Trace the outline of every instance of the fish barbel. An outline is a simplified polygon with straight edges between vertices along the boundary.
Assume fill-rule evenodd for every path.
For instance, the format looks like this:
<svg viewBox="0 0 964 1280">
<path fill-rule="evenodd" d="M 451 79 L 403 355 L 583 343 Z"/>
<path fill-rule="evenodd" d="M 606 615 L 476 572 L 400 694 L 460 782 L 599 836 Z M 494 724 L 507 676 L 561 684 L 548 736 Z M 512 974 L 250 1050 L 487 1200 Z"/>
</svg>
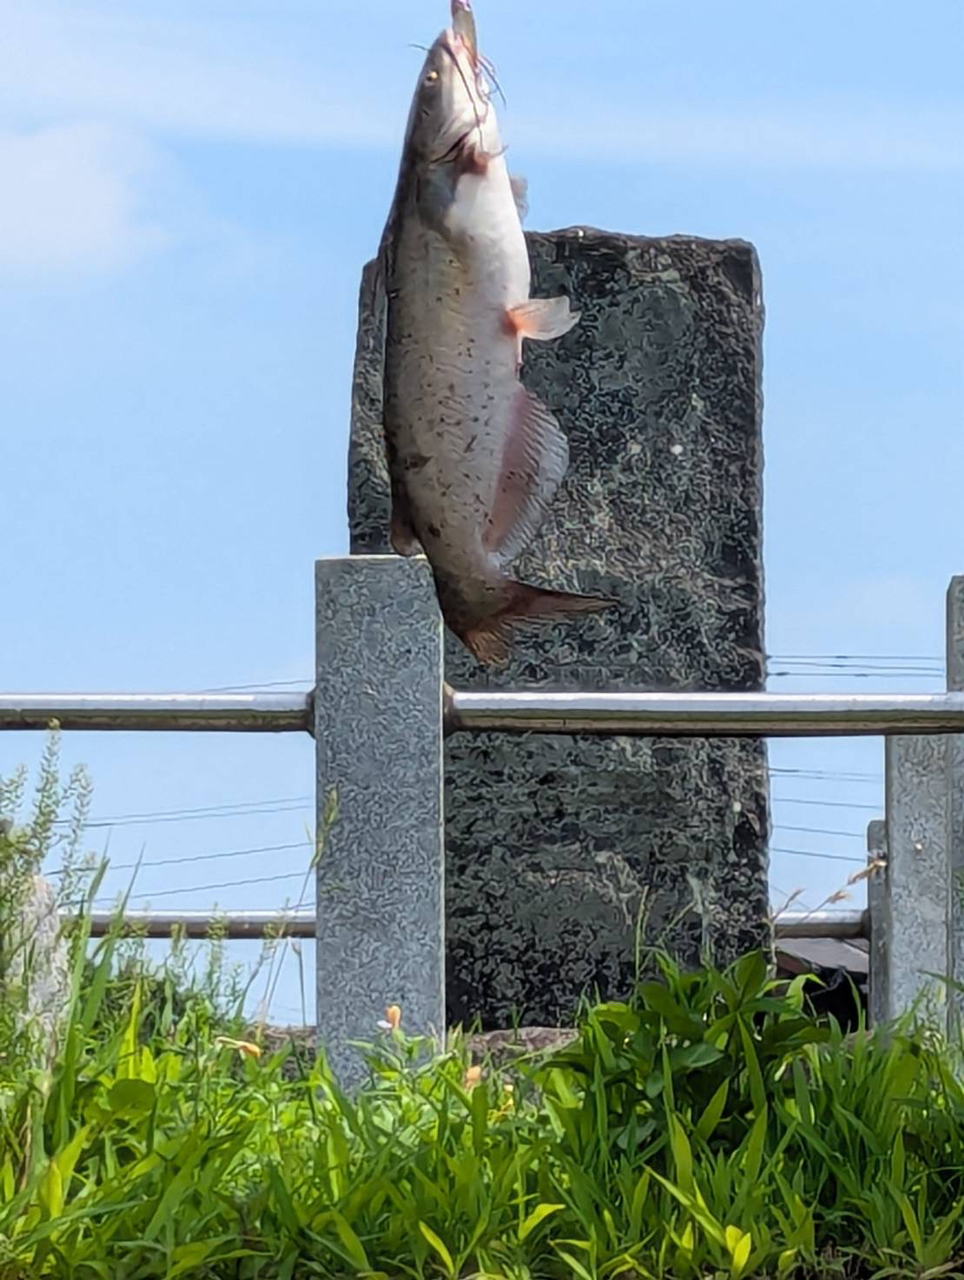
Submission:
<svg viewBox="0 0 964 1280">
<path fill-rule="evenodd" d="M 387 299 L 384 377 L 384 425 L 392 488 L 392 546 L 403 556 L 423 549 L 431 565 L 444 621 L 481 662 L 499 662 L 509 656 L 512 624 L 522 619 L 599 610 L 612 601 L 540 589 L 514 580 L 506 570 L 536 533 L 568 466 L 568 442 L 548 408 L 522 386 L 519 377 L 523 339 L 549 340 L 566 334 L 579 320 L 566 297 L 530 299 L 530 262 L 517 205 L 520 193 L 508 172 L 489 86 L 488 65 L 478 52 L 474 15 L 466 0 L 452 0 L 452 22 L 428 51 L 412 103 L 394 200 L 380 248 L 378 274 Z"/>
</svg>

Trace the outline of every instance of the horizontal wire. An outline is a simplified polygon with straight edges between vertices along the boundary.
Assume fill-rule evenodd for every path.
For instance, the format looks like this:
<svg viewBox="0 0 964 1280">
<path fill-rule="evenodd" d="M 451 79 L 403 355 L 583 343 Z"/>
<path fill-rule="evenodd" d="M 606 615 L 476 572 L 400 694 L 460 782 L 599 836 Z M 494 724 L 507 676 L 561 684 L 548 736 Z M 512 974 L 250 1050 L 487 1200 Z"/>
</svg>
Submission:
<svg viewBox="0 0 964 1280">
<path fill-rule="evenodd" d="M 775 847 L 773 847 L 768 851 L 772 854 L 790 855 L 839 862 L 852 863 L 866 865 L 866 858 L 859 858 L 845 855 Z"/>
<path fill-rule="evenodd" d="M 273 845 L 223 851 L 214 853 L 155 859 L 144 859 L 138 862 L 114 863 L 107 859 L 107 868 L 110 872 L 123 870 L 211 861 L 271 852 L 276 852 L 313 847 L 312 841 L 300 841 Z M 46 874 L 55 875 L 64 875 L 63 869 L 56 869 Z"/>
<path fill-rule="evenodd" d="M 859 661 L 833 657 L 821 658 L 803 658 L 779 657 L 770 655 L 765 661 L 769 662 L 791 666 L 818 667 L 833 669 L 845 667 L 860 670 L 899 670 L 903 669 L 922 670 L 943 670 L 945 666 L 944 660 L 908 660 L 904 662 L 897 662 L 884 660 L 874 661 Z"/>
<path fill-rule="evenodd" d="M 857 810 L 876 813 L 880 814 L 882 806 L 878 805 L 851 802 L 780 796 L 775 796 L 771 798 L 774 803 L 793 804 L 806 806 L 836 808 Z"/>
<path fill-rule="evenodd" d="M 298 796 L 234 802 L 221 805 L 146 811 L 112 815 L 100 815 L 87 821 L 83 828 L 90 830 L 123 826 L 156 825 L 174 822 L 267 815 L 275 813 L 294 812 L 313 806 L 316 797 L 307 794 Z M 883 776 L 878 774 L 782 767 L 770 767 L 769 774 L 787 781 L 801 780 L 872 783 L 882 784 Z M 788 803 L 826 804 L 832 806 L 841 802 L 796 799 L 792 797 L 773 797 Z M 873 806 L 847 804 L 843 807 L 868 808 Z M 58 820 L 59 825 L 69 825 L 69 819 Z"/>
<path fill-rule="evenodd" d="M 174 889 L 163 890 L 150 893 L 130 895 L 130 900 L 152 900 L 156 898 L 172 896 L 187 893 L 200 893 L 213 890 L 261 884 L 275 883 L 305 878 L 306 872 L 295 872 L 287 874 L 252 878 L 201 885 L 184 886 Z"/>
<path fill-rule="evenodd" d="M 922 679 L 944 681 L 944 672 L 918 672 L 912 671 L 890 672 L 866 672 L 854 670 L 836 670 L 822 671 L 803 670 L 799 671 L 782 670 L 778 671 L 767 671 L 766 679 L 786 679 L 842 679 L 846 678 L 874 680 Z"/>
<path fill-rule="evenodd" d="M 778 823 L 772 828 L 776 831 L 789 831 L 797 833 L 816 834 L 845 838 L 857 839 L 862 841 L 866 840 L 866 833 L 851 832 L 834 829 L 817 828 Z"/>
<path fill-rule="evenodd" d="M 306 686 L 306 693 L 314 683 L 311 678 L 300 678 L 302 679 L 268 681 L 215 687 L 199 690 L 200 693 L 213 693 L 258 690 L 268 690 L 273 688 L 290 687 L 301 685 Z"/>
<path fill-rule="evenodd" d="M 769 767 L 769 773 L 790 780 L 812 780 L 855 783 L 854 782 L 883 784 L 883 774 L 840 771 L 836 772 L 824 770 L 813 770 L 802 768 L 776 767 Z"/>
<path fill-rule="evenodd" d="M 122 826 L 153 825 L 174 822 L 263 815 L 278 812 L 296 812 L 314 803 L 314 796 L 305 796 L 204 807 L 153 811 L 92 818 L 82 825 L 88 830 Z M 69 825 L 69 820 L 59 820 L 60 825 Z"/>
<path fill-rule="evenodd" d="M 765 655 L 769 660 L 786 661 L 843 661 L 866 662 L 923 662 L 941 664 L 944 660 L 943 656 L 934 654 L 920 655 L 870 654 L 794 654 L 769 654 Z"/>
</svg>

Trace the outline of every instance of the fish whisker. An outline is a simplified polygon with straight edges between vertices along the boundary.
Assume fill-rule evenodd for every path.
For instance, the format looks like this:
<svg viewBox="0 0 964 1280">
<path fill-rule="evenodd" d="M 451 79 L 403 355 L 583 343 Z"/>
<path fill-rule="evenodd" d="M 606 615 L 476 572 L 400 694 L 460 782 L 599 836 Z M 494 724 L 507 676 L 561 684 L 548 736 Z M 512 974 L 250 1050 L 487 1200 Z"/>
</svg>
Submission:
<svg viewBox="0 0 964 1280">
<path fill-rule="evenodd" d="M 449 54 L 461 79 L 472 106 L 481 142 L 484 125 L 487 119 L 489 102 L 486 96 L 485 101 L 485 113 L 480 115 L 476 99 L 477 95 L 484 96 L 479 84 L 479 76 L 476 77 L 476 88 L 477 94 L 473 94 L 471 87 L 460 64 L 459 60 L 455 53 L 445 45 L 446 50 Z M 476 62 L 480 62 L 480 56 L 476 55 Z"/>
<path fill-rule="evenodd" d="M 493 62 L 484 55 L 480 54 L 476 58 L 482 71 L 497 91 L 504 105 L 508 106 L 506 97 L 498 78 L 496 68 Z"/>
</svg>

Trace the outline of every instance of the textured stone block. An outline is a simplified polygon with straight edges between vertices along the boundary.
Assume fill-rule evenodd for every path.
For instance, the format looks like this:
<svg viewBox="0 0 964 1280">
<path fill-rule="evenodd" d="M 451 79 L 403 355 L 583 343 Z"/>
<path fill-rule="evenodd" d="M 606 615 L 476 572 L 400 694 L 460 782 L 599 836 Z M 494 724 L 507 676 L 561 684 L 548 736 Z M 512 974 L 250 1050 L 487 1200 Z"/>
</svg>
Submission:
<svg viewBox="0 0 964 1280">
<path fill-rule="evenodd" d="M 454 686 L 733 691 L 761 689 L 764 677 L 761 530 L 761 303 L 758 265 L 751 245 L 684 238 L 648 239 L 577 229 L 528 236 L 536 295 L 569 294 L 583 321 L 558 343 L 527 344 L 523 379 L 556 413 L 571 442 L 570 470 L 539 535 L 516 566 L 521 576 L 544 586 L 614 595 L 620 607 L 610 613 L 522 630 L 510 666 L 488 674 L 447 634 L 445 676 Z M 706 949 L 722 961 L 768 940 L 766 862 L 768 815 L 765 746 L 748 740 L 685 741 L 458 735 L 445 749 L 449 1022 L 481 1016 L 484 1027 L 504 1026 L 515 1011 L 529 1022 L 558 1025 L 588 988 L 613 997 L 627 993 L 635 973 L 637 924 L 643 943 L 663 942 L 688 963 Z M 369 266 L 362 283 L 349 472 L 351 547 L 356 554 L 388 550 L 390 499 L 381 430 L 381 316 L 374 312 Z"/>
<path fill-rule="evenodd" d="M 422 558 L 375 557 L 322 560 L 316 566 L 317 621 L 316 744 L 318 767 L 318 830 L 323 831 L 329 794 L 337 791 L 338 816 L 323 847 L 317 870 L 317 1018 L 319 1038 L 344 1086 L 356 1085 L 365 1075 L 363 1060 L 349 1042 L 372 1042 L 387 1005 L 400 1004 L 407 1032 L 444 1035 L 444 851 L 442 827 L 442 739 L 441 624 L 428 565 Z"/>
</svg>

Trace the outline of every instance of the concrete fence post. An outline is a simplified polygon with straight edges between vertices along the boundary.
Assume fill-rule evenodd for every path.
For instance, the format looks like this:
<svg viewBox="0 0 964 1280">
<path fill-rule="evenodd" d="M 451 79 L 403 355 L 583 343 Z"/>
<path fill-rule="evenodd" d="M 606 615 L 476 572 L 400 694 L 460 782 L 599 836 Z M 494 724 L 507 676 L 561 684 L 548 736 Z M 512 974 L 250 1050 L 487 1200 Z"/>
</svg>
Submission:
<svg viewBox="0 0 964 1280">
<path fill-rule="evenodd" d="M 947 759 L 950 818 L 950 839 L 948 873 L 947 927 L 948 969 L 952 982 L 949 999 L 950 1030 L 960 1030 L 964 1017 L 964 735 L 954 735 L 947 739 Z M 955 576 L 951 581 L 947 595 L 946 624 L 947 691 L 964 691 L 964 576 Z"/>
<path fill-rule="evenodd" d="M 951 845 L 949 787 L 950 738 L 946 736 L 896 737 L 887 737 L 885 777 L 887 827 L 886 905 L 883 914 L 887 945 L 887 1018 L 895 1019 L 915 1008 L 946 1026 L 947 1008 L 945 977 L 949 971 L 948 926 Z"/>
<path fill-rule="evenodd" d="M 317 868 L 317 1022 L 319 1039 L 343 1088 L 356 1088 L 366 1077 L 365 1061 L 351 1042 L 376 1040 L 388 1006 L 401 1006 L 403 1028 L 410 1034 L 444 1036 L 444 859 L 442 789 L 442 631 L 430 573 L 424 558 L 373 555 L 321 560 L 316 564 L 316 673 L 315 718 L 319 852 Z M 333 797 L 338 814 L 331 824 Z"/>
<path fill-rule="evenodd" d="M 879 819 L 869 822 L 867 833 L 868 864 L 870 869 L 867 885 L 867 904 L 870 923 L 869 980 L 869 1016 L 872 1027 L 887 1021 L 889 939 L 888 935 L 886 862 L 887 856 L 887 823 Z"/>
<path fill-rule="evenodd" d="M 886 824 L 883 833 L 875 822 L 868 829 L 868 847 L 872 855 L 883 847 L 887 866 L 882 888 L 870 886 L 871 946 L 871 1020 L 900 1017 L 926 994 L 928 1011 L 952 1033 L 959 1029 L 964 1011 L 964 734 L 932 737 L 891 737 L 886 740 Z M 946 681 L 948 692 L 964 692 L 964 575 L 951 579 L 946 604 Z"/>
</svg>

